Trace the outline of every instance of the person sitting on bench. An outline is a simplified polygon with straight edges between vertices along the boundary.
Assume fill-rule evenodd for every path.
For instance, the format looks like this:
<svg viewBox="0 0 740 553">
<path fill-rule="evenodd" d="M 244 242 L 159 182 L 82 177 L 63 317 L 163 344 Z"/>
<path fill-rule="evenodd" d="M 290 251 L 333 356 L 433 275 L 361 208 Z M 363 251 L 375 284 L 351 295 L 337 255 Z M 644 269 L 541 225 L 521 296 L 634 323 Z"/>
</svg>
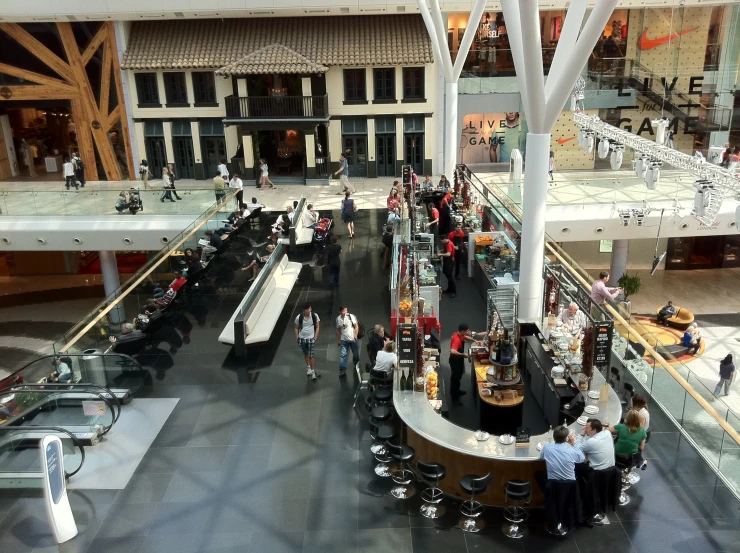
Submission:
<svg viewBox="0 0 740 553">
<path fill-rule="evenodd" d="M 268 244 L 265 249 L 266 253 L 260 256 L 256 250 L 249 253 L 251 260 L 250 264 L 246 264 L 241 267 L 241 271 L 252 271 L 252 277 L 247 282 L 251 282 L 255 280 L 261 268 L 267 261 L 274 250 L 275 246 L 271 244 Z"/>
<path fill-rule="evenodd" d="M 121 327 L 121 334 L 114 336 L 109 336 L 109 341 L 114 344 L 113 348 L 115 352 L 115 346 L 140 339 L 143 335 L 141 331 L 134 329 L 134 325 L 130 323 L 124 323 Z"/>
<path fill-rule="evenodd" d="M 657 316 L 658 323 L 665 326 L 669 326 L 668 320 L 676 315 L 678 310 L 673 306 L 672 301 L 668 301 L 666 306 L 662 307 Z"/>
<path fill-rule="evenodd" d="M 73 377 L 73 374 L 68 364 L 64 362 L 58 357 L 56 357 L 53 363 L 55 369 L 52 373 L 49 378 L 49 382 L 54 382 L 63 383 L 71 381 Z"/>
</svg>

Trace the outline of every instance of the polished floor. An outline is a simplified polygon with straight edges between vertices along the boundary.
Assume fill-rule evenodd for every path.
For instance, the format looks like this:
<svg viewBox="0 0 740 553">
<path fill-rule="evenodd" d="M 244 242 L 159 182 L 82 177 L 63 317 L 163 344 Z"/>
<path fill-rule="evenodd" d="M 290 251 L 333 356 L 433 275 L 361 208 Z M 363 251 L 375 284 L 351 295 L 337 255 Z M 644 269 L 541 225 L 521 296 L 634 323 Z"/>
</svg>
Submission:
<svg viewBox="0 0 740 553">
<path fill-rule="evenodd" d="M 343 303 L 368 326 L 388 322 L 390 308 L 385 276 L 381 268 L 379 231 L 382 213 L 365 210 L 358 214 L 355 239 L 351 243 L 341 225 L 336 229 L 343 249 L 341 282 L 337 291 L 328 287 L 328 275 L 310 264 L 310 251 L 302 257 L 307 262 L 268 343 L 251 351 L 245 361 L 236 360 L 216 339 L 247 288 L 246 274 L 234 269 L 233 259 L 223 258 L 218 281 L 187 297 L 179 308 L 182 316 L 142 360 L 151 370 L 151 381 L 141 393 L 146 397 L 177 397 L 180 401 L 124 489 L 72 491 L 69 496 L 81 535 L 62 546 L 54 546 L 38 492 L 0 490 L 0 552 L 155 553 L 223 552 L 288 553 L 375 552 L 379 553 L 486 552 L 666 553 L 735 552 L 740 541 L 740 505 L 659 411 L 652 409 L 652 438 L 646 452 L 651 464 L 636 487 L 629 491 L 633 502 L 609 516 L 609 526 L 578 529 L 562 541 L 544 534 L 541 514 L 533 511 L 529 536 L 517 543 L 501 535 L 501 513 L 493 509 L 484 515 L 488 526 L 481 534 L 469 535 L 458 530 L 455 504 L 448 503 L 449 514 L 436 523 L 418 515 L 418 495 L 406 504 L 388 496 L 389 481 L 375 477 L 365 416 L 351 407 L 356 380 L 338 378 L 338 349 L 330 322 Z M 304 365 L 293 335 L 292 320 L 305 302 L 310 302 L 325 323 L 315 351 L 321 379 L 314 383 L 306 379 Z M 452 326 L 464 316 L 472 326 L 483 324 L 485 306 L 469 283 L 462 280 L 457 298 L 441 300 L 445 363 Z"/>
</svg>

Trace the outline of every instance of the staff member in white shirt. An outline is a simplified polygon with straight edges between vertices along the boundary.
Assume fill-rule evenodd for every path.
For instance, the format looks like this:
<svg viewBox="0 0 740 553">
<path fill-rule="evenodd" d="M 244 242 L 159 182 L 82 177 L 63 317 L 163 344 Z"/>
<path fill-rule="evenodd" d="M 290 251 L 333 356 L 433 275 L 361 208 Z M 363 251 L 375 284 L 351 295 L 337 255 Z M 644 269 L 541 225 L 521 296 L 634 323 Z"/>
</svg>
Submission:
<svg viewBox="0 0 740 553">
<path fill-rule="evenodd" d="M 72 185 L 78 190 L 79 186 L 76 180 L 74 166 L 68 157 L 65 156 L 63 166 L 63 175 L 65 179 L 65 186 L 68 191 Z"/>
<path fill-rule="evenodd" d="M 237 206 L 237 210 L 241 209 L 242 204 L 243 190 L 243 183 L 238 174 L 234 173 L 229 181 L 229 188 L 237 191 L 236 196 Z"/>
<path fill-rule="evenodd" d="M 229 181 L 229 171 L 225 161 L 224 159 L 220 160 L 220 164 L 218 165 L 217 169 L 220 173 L 221 177 L 226 181 Z"/>
</svg>

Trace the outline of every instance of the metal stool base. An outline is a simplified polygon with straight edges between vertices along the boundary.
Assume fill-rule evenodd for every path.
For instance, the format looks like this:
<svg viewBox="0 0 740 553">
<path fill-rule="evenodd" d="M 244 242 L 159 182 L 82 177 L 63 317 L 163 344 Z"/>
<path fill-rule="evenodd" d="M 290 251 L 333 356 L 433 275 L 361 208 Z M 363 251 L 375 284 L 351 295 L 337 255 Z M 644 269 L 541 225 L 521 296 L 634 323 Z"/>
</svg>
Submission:
<svg viewBox="0 0 740 553">
<path fill-rule="evenodd" d="M 415 495 L 416 489 L 412 486 L 399 485 L 391 489 L 390 494 L 394 497 L 398 499 L 407 499 Z"/>
<path fill-rule="evenodd" d="M 626 505 L 630 503 L 630 498 L 623 490 L 620 494 L 619 499 L 619 505 L 622 506 Z"/>
<path fill-rule="evenodd" d="M 627 479 L 630 485 L 634 485 L 640 482 L 641 477 L 634 471 L 632 471 L 627 475 Z"/>
<path fill-rule="evenodd" d="M 485 528 L 485 522 L 478 518 L 470 518 L 463 516 L 459 521 L 457 525 L 460 529 L 466 532 L 476 533 L 480 531 Z"/>
<path fill-rule="evenodd" d="M 523 538 L 524 536 L 528 534 L 528 528 L 523 524 L 506 522 L 502 527 L 502 531 L 505 536 L 510 538 L 517 539 Z"/>
<path fill-rule="evenodd" d="M 391 474 L 389 465 L 385 463 L 380 463 L 375 466 L 374 471 L 376 474 L 378 476 L 386 478 L 387 477 L 391 477 Z"/>
<path fill-rule="evenodd" d="M 375 455 L 385 453 L 385 447 L 384 443 L 380 442 L 376 442 L 371 445 L 370 451 Z"/>
<path fill-rule="evenodd" d="M 446 511 L 445 506 L 436 504 L 424 503 L 420 509 L 420 514 L 425 517 L 431 519 L 436 519 L 440 518 L 445 515 Z"/>
</svg>

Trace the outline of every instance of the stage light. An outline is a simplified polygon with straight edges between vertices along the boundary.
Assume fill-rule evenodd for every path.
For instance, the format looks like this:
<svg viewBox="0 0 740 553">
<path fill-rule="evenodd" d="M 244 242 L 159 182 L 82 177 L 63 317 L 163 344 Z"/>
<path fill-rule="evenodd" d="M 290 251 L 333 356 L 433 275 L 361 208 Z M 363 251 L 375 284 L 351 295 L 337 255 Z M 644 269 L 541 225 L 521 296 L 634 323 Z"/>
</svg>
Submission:
<svg viewBox="0 0 740 553">
<path fill-rule="evenodd" d="M 698 218 L 703 217 L 706 212 L 706 208 L 709 204 L 712 190 L 712 182 L 702 179 L 694 182 L 697 189 L 694 199 L 694 204 L 693 215 Z"/>
<path fill-rule="evenodd" d="M 629 226 L 631 217 L 632 214 L 630 210 L 620 210 L 619 213 L 620 218 L 622 226 L 626 227 Z"/>
<path fill-rule="evenodd" d="M 647 162 L 648 167 L 645 173 L 645 182 L 649 190 L 655 190 L 659 181 L 660 173 L 660 167 L 662 166 L 662 162 L 654 160 L 651 160 Z"/>
<path fill-rule="evenodd" d="M 585 148 L 585 129 L 582 127 L 579 128 L 578 137 L 578 143 L 580 146 Z"/>
<path fill-rule="evenodd" d="M 640 227 L 643 226 L 645 219 L 646 215 L 646 211 L 642 209 L 638 210 L 634 210 L 634 214 L 636 226 Z"/>
<path fill-rule="evenodd" d="M 633 162 L 633 166 L 635 171 L 635 173 L 638 178 L 642 178 L 644 174 L 645 168 L 644 163 L 645 165 L 646 160 L 642 153 L 636 152 Z"/>
<path fill-rule="evenodd" d="M 588 153 L 592 153 L 594 148 L 594 144 L 595 138 L 594 133 L 591 131 L 587 131 L 586 134 L 584 148 L 587 154 Z"/>
<path fill-rule="evenodd" d="M 609 147 L 609 141 L 605 138 L 601 138 L 599 142 L 598 149 L 598 153 L 599 157 L 603 159 L 606 158 L 609 153 L 610 148 Z"/>
<path fill-rule="evenodd" d="M 611 147 L 612 151 L 610 158 L 610 164 L 612 169 L 616 170 L 620 169 L 623 161 L 623 156 L 625 148 L 624 145 L 617 143 L 612 143 Z"/>
</svg>

